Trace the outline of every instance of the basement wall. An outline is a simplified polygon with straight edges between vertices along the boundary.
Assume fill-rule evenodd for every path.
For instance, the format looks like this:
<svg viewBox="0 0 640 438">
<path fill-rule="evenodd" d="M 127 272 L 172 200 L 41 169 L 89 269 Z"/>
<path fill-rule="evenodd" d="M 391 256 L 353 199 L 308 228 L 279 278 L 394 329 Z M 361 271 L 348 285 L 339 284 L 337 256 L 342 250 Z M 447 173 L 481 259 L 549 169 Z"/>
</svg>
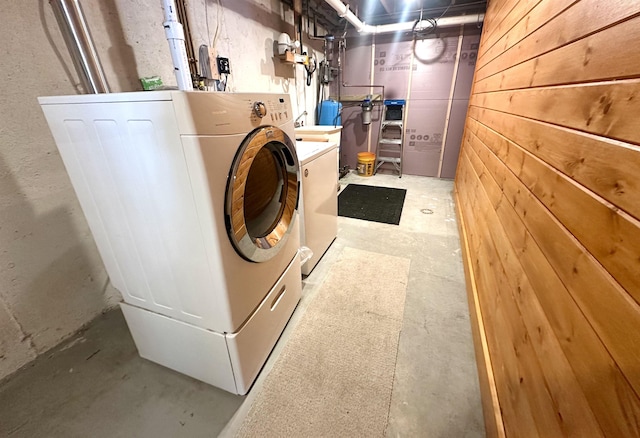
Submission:
<svg viewBox="0 0 640 438">
<path fill-rule="evenodd" d="M 488 436 L 587 436 L 640 437 L 640 130 L 637 119 L 640 112 L 640 6 L 634 1 L 558 0 L 526 1 L 492 0 L 487 11 L 455 184 L 476 346 Z"/>
<path fill-rule="evenodd" d="M 399 34 L 364 35 L 348 38 L 342 81 L 349 85 L 384 85 L 385 99 L 406 99 L 406 107 L 403 173 L 422 176 L 454 178 L 480 38 L 479 26 L 475 25 L 441 29 L 423 38 L 414 38 L 411 33 Z M 342 87 L 340 91 L 344 108 L 342 116 L 343 131 L 341 153 L 341 164 L 356 168 L 358 152 L 376 152 L 379 132 L 382 105 L 375 105 L 372 115 L 373 122 L 369 125 L 362 125 L 362 111 L 360 105 L 364 96 L 370 92 L 368 87 Z M 392 164 L 384 164 L 380 170 L 393 169 Z M 333 87 L 332 98 L 338 99 L 337 88 Z M 372 89 L 372 93 L 379 94 L 383 91 L 377 87 Z M 460 57 L 456 63 L 459 41 L 460 45 Z"/>
<path fill-rule="evenodd" d="M 120 294 L 111 287 L 100 257 L 36 98 L 40 96 L 74 94 L 80 90 L 75 72 L 48 1 L 25 0 L 20 2 L 3 2 L 4 39 L 0 67 L 0 93 L 3 97 L 0 114 L 0 380 L 71 335 L 106 309 L 114 307 L 120 300 Z M 310 115 L 302 119 L 312 125 L 316 103 L 316 80 L 307 88 L 303 67 L 283 64 L 274 57 L 274 42 L 282 31 L 293 35 L 293 13 L 278 1 L 252 0 L 188 1 L 191 27 L 195 45 L 212 44 L 218 25 L 219 29 L 216 48 L 221 56 L 229 57 L 232 71 L 228 86 L 231 91 L 265 91 L 289 93 L 298 114 L 306 109 Z M 160 0 L 127 1 L 123 0 L 80 0 L 113 92 L 142 90 L 138 79 L 143 76 L 160 75 L 166 85 L 175 85 L 170 55 L 162 26 L 163 14 Z"/>
</svg>

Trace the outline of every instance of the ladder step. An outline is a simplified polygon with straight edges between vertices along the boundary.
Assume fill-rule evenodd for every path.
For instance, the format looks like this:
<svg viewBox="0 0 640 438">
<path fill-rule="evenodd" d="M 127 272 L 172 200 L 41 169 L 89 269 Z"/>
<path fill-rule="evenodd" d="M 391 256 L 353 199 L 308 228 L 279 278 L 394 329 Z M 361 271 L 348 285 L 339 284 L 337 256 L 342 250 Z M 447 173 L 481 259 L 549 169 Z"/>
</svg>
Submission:
<svg viewBox="0 0 640 438">
<path fill-rule="evenodd" d="M 381 156 L 383 157 L 377 157 L 377 161 L 380 162 L 384 162 L 395 163 L 399 164 L 401 162 L 401 158 L 391 157 L 387 157 Z"/>
<path fill-rule="evenodd" d="M 402 143 L 402 139 L 389 139 L 383 138 L 379 140 L 380 145 L 381 144 L 390 144 L 401 145 Z"/>
<path fill-rule="evenodd" d="M 383 120 L 382 123 L 383 127 L 389 126 L 393 126 L 402 127 L 403 125 L 403 121 L 401 120 Z"/>
</svg>

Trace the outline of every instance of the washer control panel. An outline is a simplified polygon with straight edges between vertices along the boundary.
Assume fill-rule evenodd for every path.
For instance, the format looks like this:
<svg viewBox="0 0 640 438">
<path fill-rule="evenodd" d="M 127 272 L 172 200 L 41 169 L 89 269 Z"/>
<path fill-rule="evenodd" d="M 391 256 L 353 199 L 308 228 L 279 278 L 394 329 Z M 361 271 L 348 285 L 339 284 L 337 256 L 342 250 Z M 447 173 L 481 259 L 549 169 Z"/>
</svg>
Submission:
<svg viewBox="0 0 640 438">
<path fill-rule="evenodd" d="M 268 96 L 261 95 L 262 100 L 252 100 L 248 102 L 251 113 L 251 120 L 255 123 L 264 124 L 262 123 L 282 124 L 292 119 L 292 112 L 290 106 L 289 99 L 282 95 Z"/>
<path fill-rule="evenodd" d="M 268 121 L 275 123 L 285 122 L 291 118 L 292 114 L 288 105 L 288 100 L 281 98 L 270 99 L 267 103 L 268 104 L 269 116 Z"/>
<path fill-rule="evenodd" d="M 176 108 L 175 112 L 179 115 L 180 131 L 182 135 L 210 135 L 245 134 L 262 125 L 273 125 L 280 126 L 293 121 L 294 114 L 291 108 L 290 96 L 284 93 L 232 93 L 210 92 L 170 92 Z"/>
</svg>

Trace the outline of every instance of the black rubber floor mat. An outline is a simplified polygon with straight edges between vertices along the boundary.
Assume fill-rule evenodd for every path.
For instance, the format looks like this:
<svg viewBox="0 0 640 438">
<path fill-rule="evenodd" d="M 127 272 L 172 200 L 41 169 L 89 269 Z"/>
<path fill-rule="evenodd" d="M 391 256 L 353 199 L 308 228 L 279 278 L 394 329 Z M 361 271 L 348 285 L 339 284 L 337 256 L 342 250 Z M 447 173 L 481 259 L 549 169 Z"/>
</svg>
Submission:
<svg viewBox="0 0 640 438">
<path fill-rule="evenodd" d="M 406 189 L 401 189 L 354 184 L 350 184 L 339 194 L 338 201 L 338 215 L 340 216 L 353 218 L 382 223 L 398 225 L 400 221 L 401 216 L 406 193 Z"/>
</svg>

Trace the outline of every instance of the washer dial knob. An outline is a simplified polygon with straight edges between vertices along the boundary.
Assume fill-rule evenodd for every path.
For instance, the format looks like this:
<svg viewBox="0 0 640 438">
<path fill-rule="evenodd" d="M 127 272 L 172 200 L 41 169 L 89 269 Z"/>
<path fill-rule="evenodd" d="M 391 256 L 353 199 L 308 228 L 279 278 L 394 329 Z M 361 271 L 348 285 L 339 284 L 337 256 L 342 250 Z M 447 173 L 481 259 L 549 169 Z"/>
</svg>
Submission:
<svg viewBox="0 0 640 438">
<path fill-rule="evenodd" d="M 260 118 L 266 117 L 265 116 L 267 115 L 267 111 L 266 106 L 263 102 L 259 101 L 258 101 L 254 103 L 253 108 L 254 114 Z"/>
</svg>

